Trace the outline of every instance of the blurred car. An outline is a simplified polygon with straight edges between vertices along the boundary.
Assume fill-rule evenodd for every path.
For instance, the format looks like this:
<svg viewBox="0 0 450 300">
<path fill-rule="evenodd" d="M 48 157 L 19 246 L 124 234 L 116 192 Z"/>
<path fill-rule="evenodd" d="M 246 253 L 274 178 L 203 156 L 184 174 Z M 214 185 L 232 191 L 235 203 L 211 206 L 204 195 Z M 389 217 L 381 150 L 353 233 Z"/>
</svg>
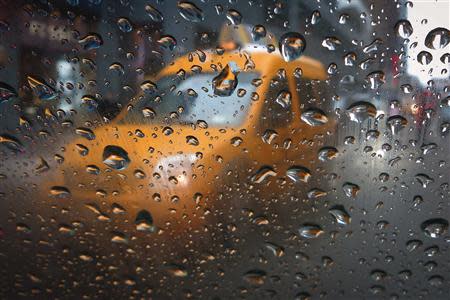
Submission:
<svg viewBox="0 0 450 300">
<path fill-rule="evenodd" d="M 75 198 L 90 199 L 98 196 L 105 197 L 126 207 L 130 213 L 146 208 L 160 220 L 170 220 L 170 216 L 176 215 L 188 218 L 191 225 L 200 224 L 209 207 L 206 203 L 214 202 L 220 193 L 227 190 L 227 179 L 238 175 L 244 182 L 263 180 L 257 170 L 270 171 L 266 175 L 284 174 L 300 158 L 285 150 L 313 139 L 318 133 L 330 130 L 331 124 L 316 127 L 312 127 L 301 120 L 301 114 L 306 103 L 305 99 L 300 99 L 295 76 L 305 80 L 324 80 L 327 74 L 320 61 L 304 56 L 295 61 L 285 62 L 278 52 L 270 52 L 256 47 L 246 51 L 231 50 L 220 53 L 213 51 L 192 53 L 177 59 L 153 78 L 147 78 L 141 85 L 142 90 L 109 125 L 94 129 L 77 128 L 80 137 L 66 146 L 65 160 L 61 185 L 68 188 Z M 318 154 L 312 148 L 303 157 L 305 167 Z M 238 170 L 244 174 L 233 174 L 233 170 Z"/>
</svg>

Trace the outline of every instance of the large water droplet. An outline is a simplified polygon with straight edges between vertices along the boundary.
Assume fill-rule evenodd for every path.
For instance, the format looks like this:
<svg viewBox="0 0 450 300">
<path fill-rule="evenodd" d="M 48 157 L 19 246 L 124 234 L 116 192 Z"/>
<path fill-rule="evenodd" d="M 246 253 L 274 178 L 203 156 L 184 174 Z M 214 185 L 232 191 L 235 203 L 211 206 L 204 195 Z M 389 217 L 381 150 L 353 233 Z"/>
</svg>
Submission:
<svg viewBox="0 0 450 300">
<path fill-rule="evenodd" d="M 339 206 L 335 206 L 329 210 L 329 212 L 335 219 L 339 224 L 346 225 L 350 224 L 351 220 L 350 216 L 348 214 L 343 206 L 337 205 Z"/>
<path fill-rule="evenodd" d="M 321 161 L 329 161 L 336 158 L 338 154 L 338 150 L 336 148 L 332 147 L 324 147 L 320 149 L 318 153 L 318 159 Z"/>
<path fill-rule="evenodd" d="M 301 115 L 301 120 L 307 124 L 311 126 L 318 126 L 326 124 L 328 122 L 328 118 L 325 114 L 324 112 L 319 109 L 315 108 L 310 108 L 312 109 L 305 110 Z"/>
<path fill-rule="evenodd" d="M 177 42 L 175 38 L 169 35 L 165 35 L 158 39 L 157 43 L 163 48 L 167 49 L 171 51 L 174 50 L 177 44 Z"/>
<path fill-rule="evenodd" d="M 305 49 L 306 45 L 306 41 L 304 37 L 300 33 L 294 32 L 289 32 L 282 35 L 280 39 L 279 45 L 279 49 L 281 54 L 283 58 L 286 62 L 292 61 L 298 59 L 303 53 Z"/>
<path fill-rule="evenodd" d="M 4 145 L 5 146 L 9 149 L 15 152 L 24 152 L 25 149 L 20 141 L 16 138 L 12 136 L 7 134 L 2 134 L 4 135 L 0 135 L 0 145 Z"/>
<path fill-rule="evenodd" d="M 395 28 L 395 30 L 398 36 L 399 36 L 404 39 L 406 39 L 410 37 L 413 32 L 413 28 L 411 24 L 408 20 L 400 20 L 396 23 Z"/>
<path fill-rule="evenodd" d="M 112 168 L 118 170 L 123 170 L 129 165 L 130 161 L 128 154 L 124 149 L 118 146 L 110 145 L 109 145 L 104 148 L 103 155 L 103 163 Z"/>
<path fill-rule="evenodd" d="M 85 50 L 91 50 L 96 49 L 103 45 L 103 41 L 101 36 L 95 33 L 90 33 L 83 38 L 79 40 L 79 44 L 82 45 Z"/>
<path fill-rule="evenodd" d="M 291 93 L 288 91 L 281 91 L 276 98 L 275 101 L 278 104 L 283 108 L 285 109 L 289 109 L 291 104 Z"/>
<path fill-rule="evenodd" d="M 307 183 L 309 180 L 311 176 L 311 172 L 307 168 L 300 166 L 293 166 L 286 171 L 286 176 L 295 182 L 302 182 Z"/>
<path fill-rule="evenodd" d="M 324 232 L 320 226 L 315 224 L 305 224 L 299 228 L 299 234 L 304 238 L 308 238 L 306 239 L 312 238 L 316 238 L 322 234 L 324 233 Z"/>
<path fill-rule="evenodd" d="M 257 41 L 266 36 L 267 32 L 266 33 L 266 28 L 262 25 L 255 25 L 252 30 L 252 37 L 254 41 Z"/>
<path fill-rule="evenodd" d="M 445 28 L 439 27 L 430 31 L 425 38 L 425 46 L 431 49 L 440 49 L 444 48 L 449 44 L 450 40 L 450 31 Z"/>
<path fill-rule="evenodd" d="M 359 192 L 360 191 L 360 187 L 358 185 L 348 182 L 343 184 L 343 190 L 346 196 L 351 198 L 355 198 Z"/>
<path fill-rule="evenodd" d="M 433 238 L 438 238 L 445 234 L 447 232 L 449 225 L 448 221 L 442 218 L 435 218 L 424 221 L 421 225 L 421 228 L 425 234 L 427 236 Z"/>
<path fill-rule="evenodd" d="M 49 86 L 45 81 L 36 77 L 31 76 L 27 76 L 27 80 L 33 92 L 39 99 L 44 100 L 51 100 L 55 99 L 58 95 L 58 94 L 53 87 Z"/>
<path fill-rule="evenodd" d="M 145 10 L 147 14 L 152 20 L 152 21 L 157 22 L 162 22 L 164 18 L 160 11 L 157 10 L 157 9 L 150 5 L 146 5 L 145 8 Z"/>
<path fill-rule="evenodd" d="M 139 231 L 155 232 L 156 228 L 153 224 L 153 219 L 150 213 L 146 210 L 141 210 L 137 215 L 135 221 L 136 229 Z"/>
<path fill-rule="evenodd" d="M 366 79 L 370 86 L 370 89 L 374 90 L 377 89 L 382 86 L 385 82 L 385 76 L 384 72 L 380 71 L 374 71 L 367 75 Z"/>
<path fill-rule="evenodd" d="M 407 125 L 408 122 L 407 121 L 404 117 L 399 115 L 395 115 L 388 118 L 387 123 L 387 125 L 390 129 L 392 133 L 392 134 L 396 134 Z"/>
<path fill-rule="evenodd" d="M 229 96 L 233 93 L 236 88 L 238 84 L 237 72 L 236 68 L 233 70 L 228 63 L 220 73 L 220 74 L 213 78 L 212 83 L 212 87 L 215 95 L 223 97 Z"/>
<path fill-rule="evenodd" d="M 417 56 L 417 60 L 420 64 L 424 65 L 428 65 L 432 61 L 433 57 L 432 54 L 427 51 L 421 51 Z"/>
<path fill-rule="evenodd" d="M 200 22 L 204 20 L 204 15 L 203 11 L 199 9 L 196 5 L 190 2 L 184 1 L 180 1 L 177 5 L 179 13 L 185 20 L 192 22 Z"/>
<path fill-rule="evenodd" d="M 263 166 L 251 177 L 251 181 L 255 183 L 259 183 L 263 182 L 267 178 L 276 176 L 277 174 L 272 167 L 267 166 Z"/>
<path fill-rule="evenodd" d="M 376 107 L 372 104 L 368 102 L 360 101 L 359 101 L 352 104 L 347 108 L 347 112 L 350 118 L 350 120 L 359 123 L 361 123 L 367 119 L 367 118 L 372 117 L 372 118 L 376 116 L 377 111 Z"/>
<path fill-rule="evenodd" d="M 237 10 L 231 9 L 229 10 L 228 10 L 226 15 L 227 19 L 231 22 L 232 25 L 238 25 L 240 24 L 242 20 L 242 16 Z"/>
</svg>

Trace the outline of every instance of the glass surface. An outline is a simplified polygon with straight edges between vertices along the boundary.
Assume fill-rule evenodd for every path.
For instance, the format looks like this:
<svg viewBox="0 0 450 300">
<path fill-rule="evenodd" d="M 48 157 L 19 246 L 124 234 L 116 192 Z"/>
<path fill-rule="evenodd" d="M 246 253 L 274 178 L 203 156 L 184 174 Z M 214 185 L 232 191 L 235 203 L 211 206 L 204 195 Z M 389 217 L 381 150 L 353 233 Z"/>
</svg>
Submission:
<svg viewBox="0 0 450 300">
<path fill-rule="evenodd" d="M 450 202 L 450 136 L 450 4 L 448 0 L 336 0 L 328 1 L 240 0 L 190 1 L 90 0 L 0 1 L 0 299 L 449 299 L 450 283 L 449 236 Z"/>
</svg>

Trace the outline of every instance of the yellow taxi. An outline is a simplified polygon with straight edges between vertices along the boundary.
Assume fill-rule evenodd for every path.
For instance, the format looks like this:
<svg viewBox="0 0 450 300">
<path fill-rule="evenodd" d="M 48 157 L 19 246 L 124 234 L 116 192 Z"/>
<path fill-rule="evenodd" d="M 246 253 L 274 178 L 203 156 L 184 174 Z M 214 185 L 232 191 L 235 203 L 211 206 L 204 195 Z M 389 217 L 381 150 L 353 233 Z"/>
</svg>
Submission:
<svg viewBox="0 0 450 300">
<path fill-rule="evenodd" d="M 219 195 L 227 189 L 227 178 L 233 177 L 233 181 L 260 183 L 265 176 L 254 177 L 258 170 L 270 165 L 271 175 L 283 174 L 288 166 L 297 162 L 296 152 L 286 150 L 305 141 L 313 140 L 316 134 L 327 131 L 328 125 L 312 127 L 301 120 L 302 109 L 305 99 L 299 99 L 297 80 L 325 80 L 327 76 L 323 64 L 305 55 L 292 62 L 285 62 L 278 51 L 268 52 L 266 48 L 248 46 L 244 49 L 226 50 L 198 51 L 176 59 L 156 76 L 145 80 L 141 85 L 141 91 L 115 119 L 101 127 L 93 129 L 77 128 L 78 139 L 65 146 L 63 177 L 58 185 L 63 186 L 70 190 L 73 198 L 86 200 L 102 198 L 111 203 L 118 203 L 133 215 L 145 208 L 151 213 L 157 227 L 161 228 L 168 224 L 203 224 L 204 217 L 211 213 L 209 204 L 220 199 Z M 306 168 L 312 155 L 317 153 L 312 153 L 304 159 Z"/>
</svg>

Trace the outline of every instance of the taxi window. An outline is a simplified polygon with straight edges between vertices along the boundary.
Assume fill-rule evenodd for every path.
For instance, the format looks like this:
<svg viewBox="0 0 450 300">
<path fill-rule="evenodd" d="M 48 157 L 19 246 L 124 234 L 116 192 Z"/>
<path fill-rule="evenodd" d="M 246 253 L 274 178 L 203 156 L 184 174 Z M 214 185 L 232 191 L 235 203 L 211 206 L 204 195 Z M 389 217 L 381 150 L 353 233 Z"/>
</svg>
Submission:
<svg viewBox="0 0 450 300">
<path fill-rule="evenodd" d="M 234 92 L 229 97 L 221 97 L 214 95 L 212 88 L 212 80 L 217 74 L 208 73 L 204 74 L 197 74 L 184 79 L 174 76 L 164 78 L 157 82 L 158 93 L 150 96 L 143 96 L 128 115 L 120 123 L 167 123 L 176 122 L 184 124 L 195 123 L 200 120 L 206 122 L 209 127 L 223 127 L 230 126 L 235 127 L 241 125 L 247 117 L 249 108 L 251 104 L 251 97 L 256 88 L 251 82 L 260 76 L 254 72 L 244 72 L 238 74 L 238 84 Z"/>
</svg>

